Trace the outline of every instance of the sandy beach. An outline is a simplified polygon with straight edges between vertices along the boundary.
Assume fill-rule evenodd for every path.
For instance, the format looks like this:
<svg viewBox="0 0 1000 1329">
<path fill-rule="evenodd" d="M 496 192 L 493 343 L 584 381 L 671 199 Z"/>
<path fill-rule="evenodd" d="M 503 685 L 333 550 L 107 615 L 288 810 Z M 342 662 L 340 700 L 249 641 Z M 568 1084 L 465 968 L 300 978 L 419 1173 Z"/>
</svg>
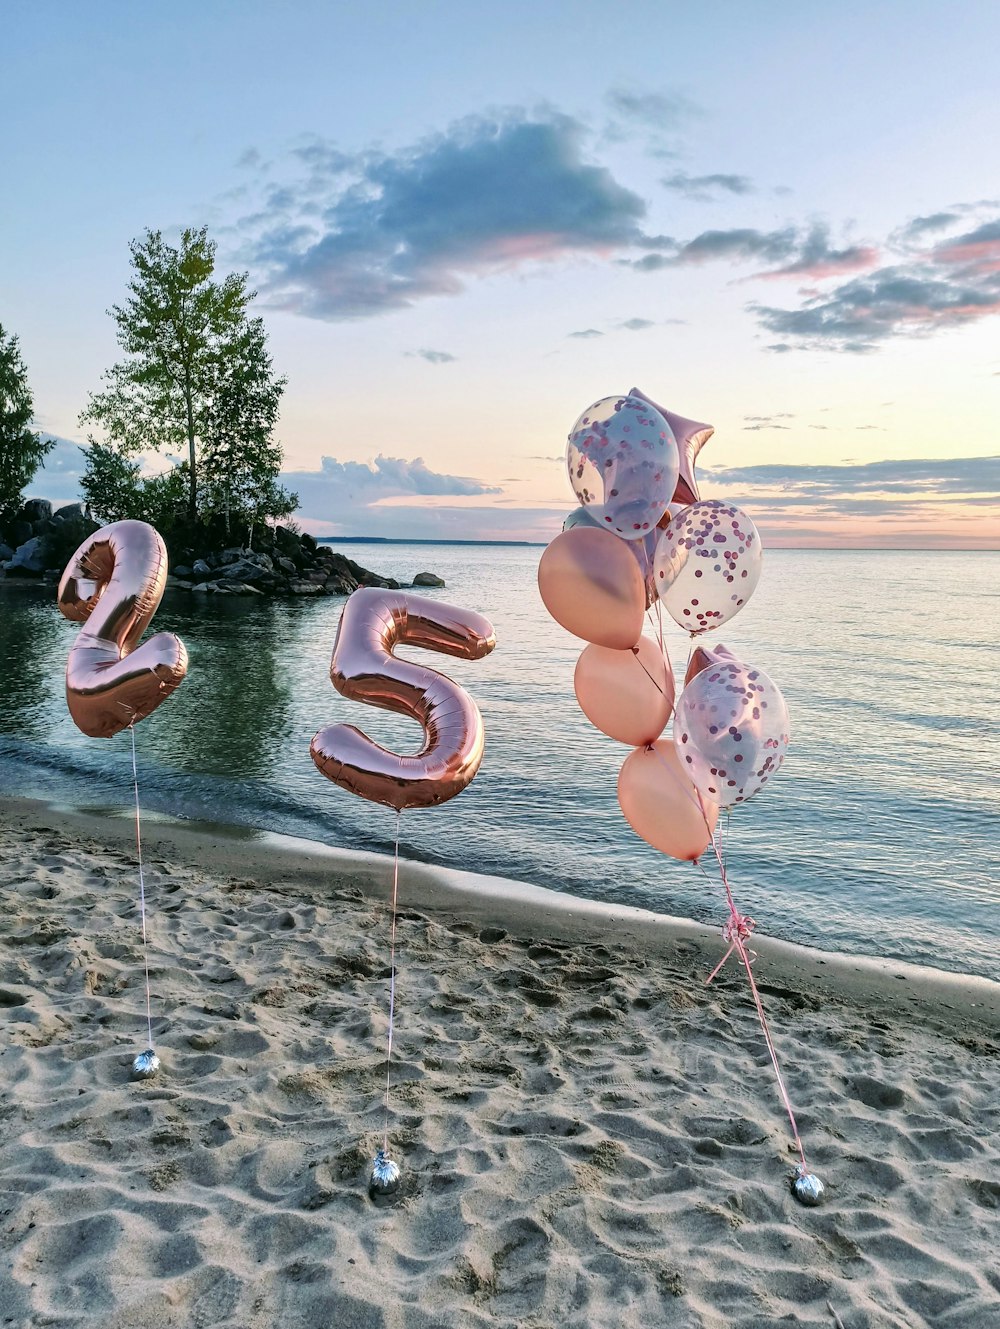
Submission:
<svg viewBox="0 0 1000 1329">
<path fill-rule="evenodd" d="M 1000 1324 L 1000 986 L 757 940 L 757 971 L 811 1165 L 828 1186 L 823 1207 L 804 1210 L 788 1190 L 795 1155 L 745 981 L 732 960 L 710 989 L 702 983 L 724 950 L 716 931 L 408 863 L 401 871 L 398 1000 L 390 1137 L 405 1183 L 394 1203 L 373 1203 L 366 1192 L 369 1162 L 381 1136 L 388 977 L 389 861 L 241 835 L 145 822 L 154 1034 L 163 1069 L 149 1082 L 130 1079 L 130 1059 L 145 1046 L 145 1008 L 132 827 L 121 820 L 10 800 L 1 823 L 3 920 L 0 950 L 0 1324 L 15 1326 L 218 1326 L 361 1329 L 761 1326 L 984 1329 Z"/>
</svg>

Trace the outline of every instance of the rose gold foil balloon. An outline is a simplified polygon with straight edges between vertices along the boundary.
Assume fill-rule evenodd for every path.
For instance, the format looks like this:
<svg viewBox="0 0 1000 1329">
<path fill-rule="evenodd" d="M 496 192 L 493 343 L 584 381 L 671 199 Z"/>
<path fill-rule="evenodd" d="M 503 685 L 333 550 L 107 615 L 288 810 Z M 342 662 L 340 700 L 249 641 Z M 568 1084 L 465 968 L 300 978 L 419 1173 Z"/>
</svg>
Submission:
<svg viewBox="0 0 1000 1329">
<path fill-rule="evenodd" d="M 649 744 L 659 737 L 669 720 L 673 705 L 675 684 L 669 662 L 657 642 L 643 635 L 631 650 L 621 651 L 590 644 L 582 653 L 575 669 L 574 686 L 578 702 L 585 715 L 597 728 L 611 737 L 632 747 Z"/>
<path fill-rule="evenodd" d="M 688 663 L 685 675 L 685 686 L 691 682 L 696 675 L 711 666 L 727 661 L 734 661 L 738 658 L 721 643 L 712 648 L 697 646 L 692 650 Z"/>
<path fill-rule="evenodd" d="M 339 625 L 330 668 L 332 684 L 347 698 L 410 716 L 425 727 L 425 743 L 419 754 L 403 757 L 380 746 L 353 725 L 340 724 L 324 727 L 313 738 L 310 749 L 315 764 L 327 778 L 352 793 L 399 810 L 441 804 L 461 792 L 476 775 L 484 752 L 484 727 L 478 707 L 461 687 L 435 670 L 395 658 L 393 651 L 397 644 L 407 644 L 469 660 L 481 659 L 495 648 L 494 628 L 484 616 L 403 591 L 361 587 L 348 598 Z"/>
<path fill-rule="evenodd" d="M 636 833 L 659 851 L 682 861 L 696 860 L 710 844 L 718 815 L 718 807 L 700 794 L 682 768 L 673 743 L 667 739 L 660 739 L 651 745 L 638 748 L 626 759 L 618 779 L 618 797 L 625 818 Z"/>
<path fill-rule="evenodd" d="M 556 537 L 543 553 L 538 570 L 539 590 L 548 612 L 566 630 L 587 641 L 619 650 L 630 649 L 640 638 L 645 607 L 645 586 L 637 561 L 624 542 L 605 530 L 580 525 L 573 527 Z"/>
<path fill-rule="evenodd" d="M 673 494 L 673 502 L 685 506 L 700 500 L 700 495 L 695 474 L 695 464 L 701 450 L 715 432 L 713 426 L 689 420 L 666 410 L 654 402 L 638 389 L 633 387 L 629 395 L 647 402 L 666 419 L 676 439 L 679 456 L 679 475 Z"/>
<path fill-rule="evenodd" d="M 71 558 L 58 588 L 58 608 L 66 618 L 85 625 L 70 651 L 66 671 L 66 697 L 71 717 L 84 735 L 108 738 L 152 713 L 179 685 L 187 673 L 188 659 L 184 645 L 174 633 L 160 633 L 138 645 L 162 598 L 167 576 L 167 552 L 162 538 L 150 524 L 128 519 L 108 525 L 87 538 Z"/>
</svg>

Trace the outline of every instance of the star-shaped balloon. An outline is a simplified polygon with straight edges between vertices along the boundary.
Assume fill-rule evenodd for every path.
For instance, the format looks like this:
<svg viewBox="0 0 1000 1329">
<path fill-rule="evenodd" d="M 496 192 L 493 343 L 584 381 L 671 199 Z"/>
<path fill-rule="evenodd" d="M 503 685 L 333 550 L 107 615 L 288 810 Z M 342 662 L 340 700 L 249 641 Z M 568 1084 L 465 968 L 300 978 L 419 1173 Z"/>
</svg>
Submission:
<svg viewBox="0 0 1000 1329">
<path fill-rule="evenodd" d="M 628 395 L 645 401 L 663 416 L 668 421 L 678 446 L 680 469 L 672 499 L 673 503 L 686 506 L 700 500 L 700 494 L 695 474 L 695 463 L 702 448 L 714 434 L 714 427 L 708 424 L 692 421 L 668 411 L 656 403 L 637 388 L 633 388 Z"/>
</svg>

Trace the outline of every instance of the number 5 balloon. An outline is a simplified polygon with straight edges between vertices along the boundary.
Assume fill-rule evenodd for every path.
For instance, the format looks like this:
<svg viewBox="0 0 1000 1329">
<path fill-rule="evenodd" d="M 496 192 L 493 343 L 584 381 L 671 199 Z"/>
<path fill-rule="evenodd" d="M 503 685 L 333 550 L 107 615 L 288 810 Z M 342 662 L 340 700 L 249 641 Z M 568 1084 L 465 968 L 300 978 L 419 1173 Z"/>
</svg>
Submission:
<svg viewBox="0 0 1000 1329">
<path fill-rule="evenodd" d="M 108 525 L 87 538 L 72 557 L 58 586 L 58 608 L 65 618 L 85 625 L 71 649 L 66 667 L 66 696 L 71 717 L 82 732 L 90 737 L 110 737 L 150 714 L 177 688 L 187 674 L 188 658 L 184 643 L 172 633 L 158 633 L 140 646 L 140 639 L 154 616 L 165 589 L 167 573 L 167 550 L 156 529 L 141 521 L 127 520 Z"/>
<path fill-rule="evenodd" d="M 401 591 L 359 588 L 347 600 L 339 625 L 330 668 L 332 685 L 347 698 L 410 716 L 423 724 L 426 739 L 421 753 L 403 757 L 382 747 L 353 725 L 340 724 L 324 727 L 313 738 L 310 749 L 315 764 L 325 776 L 348 791 L 398 810 L 441 804 L 458 794 L 473 780 L 483 757 L 484 732 L 481 714 L 469 695 L 450 679 L 432 669 L 394 658 L 396 644 L 412 645 L 470 660 L 483 658 L 495 648 L 495 631 L 484 616 Z"/>
</svg>

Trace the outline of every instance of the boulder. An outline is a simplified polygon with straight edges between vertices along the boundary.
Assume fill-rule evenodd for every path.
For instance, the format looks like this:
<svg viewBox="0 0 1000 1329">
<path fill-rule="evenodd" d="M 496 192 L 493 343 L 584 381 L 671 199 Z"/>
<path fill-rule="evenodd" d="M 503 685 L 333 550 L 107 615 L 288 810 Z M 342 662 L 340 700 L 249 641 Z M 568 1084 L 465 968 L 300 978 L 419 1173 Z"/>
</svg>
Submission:
<svg viewBox="0 0 1000 1329">
<path fill-rule="evenodd" d="M 19 546 L 13 555 L 6 569 L 8 575 L 21 576 L 39 576 L 46 570 L 46 562 L 43 537 L 36 536 Z"/>
<path fill-rule="evenodd" d="M 193 574 L 193 570 L 185 565 L 181 565 L 174 568 L 171 577 L 181 579 L 190 579 Z M 168 577 L 168 585 L 170 579 Z"/>
<path fill-rule="evenodd" d="M 62 521 L 69 520 L 82 520 L 86 519 L 86 513 L 84 504 L 78 502 L 64 505 L 59 508 L 52 514 L 54 519 Z"/>
<path fill-rule="evenodd" d="M 208 563 L 202 559 L 197 559 L 193 565 L 191 575 L 195 577 L 208 578 L 211 574 L 211 569 Z"/>
<path fill-rule="evenodd" d="M 250 584 L 245 582 L 225 580 L 220 580 L 215 585 L 218 593 L 224 593 L 234 595 L 261 595 L 264 593 L 260 589 Z"/>
<path fill-rule="evenodd" d="M 296 564 L 289 558 L 282 556 L 277 559 L 277 565 L 279 569 L 289 575 L 295 575 L 298 570 Z"/>
<path fill-rule="evenodd" d="M 0 542 L 0 562 L 4 562 L 13 558 L 14 552 L 7 544 Z"/>
<path fill-rule="evenodd" d="M 218 569 L 219 574 L 228 581 L 233 582 L 254 583 L 268 578 L 272 575 L 270 569 L 262 566 L 255 559 L 245 558 L 239 558 L 235 561 L 227 564 Z"/>
<path fill-rule="evenodd" d="M 8 531 L 8 540 L 15 550 L 21 545 L 33 537 L 32 523 L 19 519 L 12 523 Z"/>
<path fill-rule="evenodd" d="M 430 572 L 421 572 L 416 575 L 413 580 L 413 586 L 420 586 L 444 588 L 446 584 L 444 580 L 437 575 Z"/>
<path fill-rule="evenodd" d="M 323 593 L 324 587 L 318 583 L 306 581 L 293 581 L 289 583 L 289 590 L 292 595 L 315 595 Z"/>
<path fill-rule="evenodd" d="M 53 514 L 52 503 L 46 499 L 29 499 L 23 505 L 20 516 L 23 521 L 33 523 L 50 520 Z"/>
<path fill-rule="evenodd" d="M 324 588 L 326 593 L 332 595 L 349 595 L 357 588 L 358 584 L 349 574 L 336 574 L 325 581 Z"/>
</svg>

